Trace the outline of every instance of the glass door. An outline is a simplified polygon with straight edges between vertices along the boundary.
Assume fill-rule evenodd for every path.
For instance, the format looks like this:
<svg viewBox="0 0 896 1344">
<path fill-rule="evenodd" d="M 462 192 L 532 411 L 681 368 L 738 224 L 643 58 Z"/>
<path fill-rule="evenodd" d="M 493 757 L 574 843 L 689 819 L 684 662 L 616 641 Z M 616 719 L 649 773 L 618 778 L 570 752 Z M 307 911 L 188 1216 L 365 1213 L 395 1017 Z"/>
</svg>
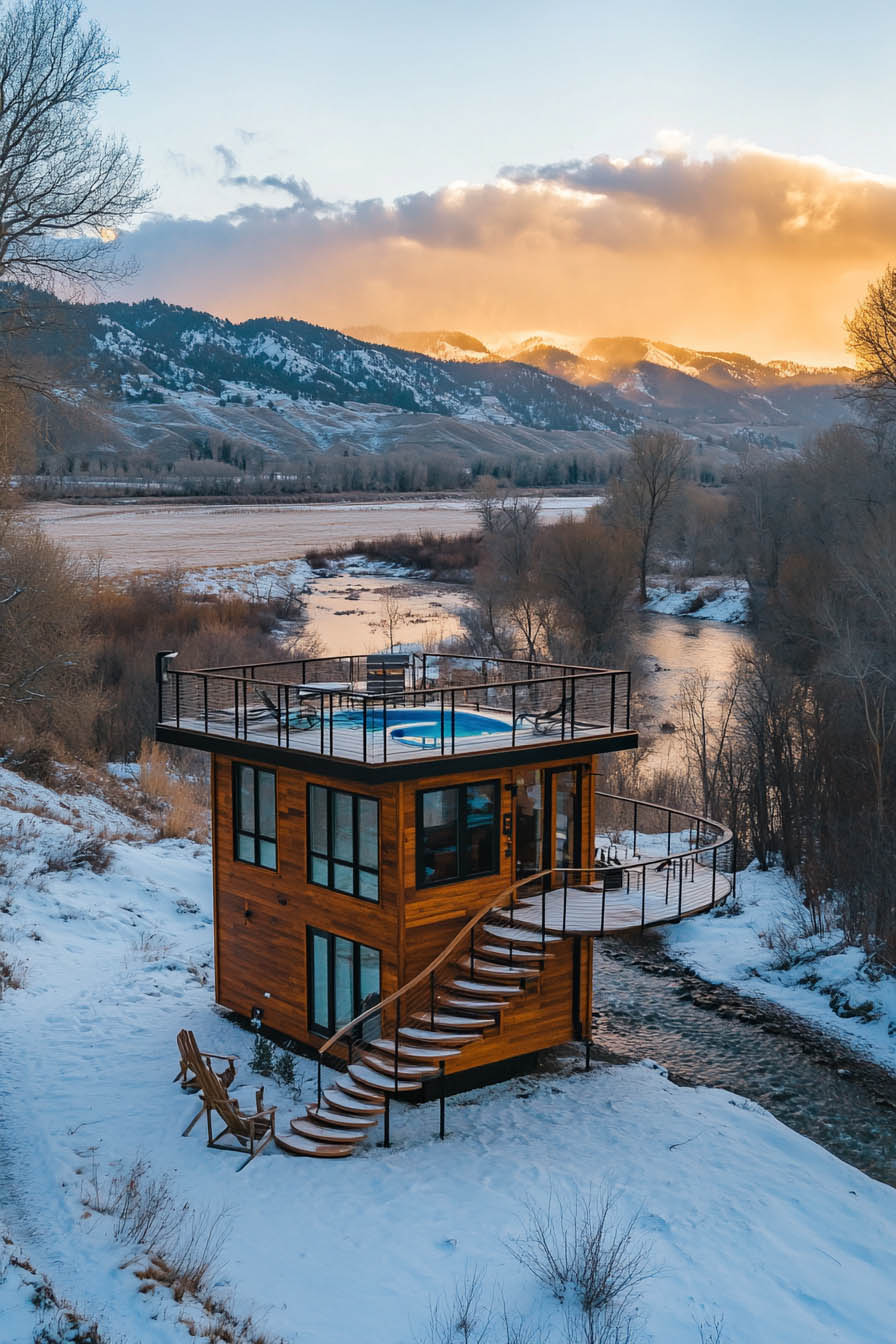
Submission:
<svg viewBox="0 0 896 1344">
<path fill-rule="evenodd" d="M 580 866 L 580 767 L 547 769 L 522 771 L 515 776 L 515 868 L 517 881 L 547 869 Z"/>
<path fill-rule="evenodd" d="M 579 801 L 581 772 L 579 766 L 565 769 L 554 769 L 547 772 L 549 786 L 547 790 L 550 810 L 550 825 L 546 832 L 547 848 L 545 867 L 575 868 L 580 865 L 580 812 Z"/>
</svg>

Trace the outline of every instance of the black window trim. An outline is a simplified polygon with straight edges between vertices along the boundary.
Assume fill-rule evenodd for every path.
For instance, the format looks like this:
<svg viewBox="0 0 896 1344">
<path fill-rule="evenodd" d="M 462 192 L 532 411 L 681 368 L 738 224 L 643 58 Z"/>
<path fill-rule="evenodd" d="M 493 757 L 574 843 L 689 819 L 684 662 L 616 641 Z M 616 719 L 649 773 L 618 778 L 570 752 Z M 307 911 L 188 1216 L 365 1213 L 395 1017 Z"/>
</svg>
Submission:
<svg viewBox="0 0 896 1344">
<path fill-rule="evenodd" d="M 233 843 L 235 860 L 271 872 L 279 872 L 279 828 L 277 771 L 243 762 L 234 762 L 232 774 L 233 818 Z M 272 776 L 274 791 L 274 836 L 263 835 L 260 829 L 258 777 L 261 773 Z M 245 830 L 242 826 L 240 773 L 244 770 L 252 770 L 254 777 L 253 800 L 253 830 Z M 260 862 L 260 844 L 262 840 L 274 844 L 275 862 L 273 868 Z M 253 840 L 255 859 L 246 859 L 239 854 L 239 842 L 241 836 Z"/>
<path fill-rule="evenodd" d="M 473 880 L 498 874 L 501 866 L 499 826 L 500 821 L 501 779 L 465 781 L 457 784 L 432 786 L 416 791 L 416 828 L 415 833 L 417 886 L 429 888 Z M 456 876 L 437 879 L 427 879 L 424 871 L 422 838 L 423 832 L 423 799 L 425 794 L 453 790 L 458 793 L 457 826 L 458 852 L 458 872 Z M 493 823 L 494 853 L 494 866 L 490 869 L 477 871 L 473 873 L 466 871 L 466 851 L 460 843 L 461 833 L 461 817 L 466 815 L 465 797 L 467 788 L 483 788 L 491 785 L 495 792 L 495 803 Z"/>
<path fill-rule="evenodd" d="M 378 905 L 380 900 L 381 842 L 381 818 L 380 799 L 374 796 L 321 784 L 309 782 L 306 789 L 307 878 L 310 884 L 332 892 L 361 900 L 370 905 Z M 335 860 L 333 853 L 333 794 L 342 794 L 352 799 L 353 860 L 350 864 L 344 860 Z M 359 862 L 359 798 L 376 805 L 377 829 L 377 865 L 375 869 Z M 311 791 L 314 787 L 320 789 L 327 795 L 327 853 L 316 852 L 312 846 L 311 805 Z M 353 869 L 353 892 L 346 892 L 333 884 L 335 862 Z M 375 877 L 377 882 L 377 894 L 375 898 L 360 895 L 360 876 L 362 872 Z M 327 864 L 327 883 L 322 883 L 313 877 L 313 861 L 316 857 Z"/>
<path fill-rule="evenodd" d="M 362 1012 L 360 951 L 362 947 L 377 954 L 380 978 L 380 999 L 382 999 L 382 950 L 368 943 L 364 943 L 307 924 L 306 931 L 307 987 L 307 1023 L 309 1032 L 327 1039 L 336 1032 L 335 1019 L 335 964 L 334 945 L 336 937 L 340 937 L 352 945 L 352 1019 Z M 327 944 L 327 1006 L 329 1026 L 314 1021 L 314 965 L 313 942 L 315 935 L 324 938 Z"/>
</svg>

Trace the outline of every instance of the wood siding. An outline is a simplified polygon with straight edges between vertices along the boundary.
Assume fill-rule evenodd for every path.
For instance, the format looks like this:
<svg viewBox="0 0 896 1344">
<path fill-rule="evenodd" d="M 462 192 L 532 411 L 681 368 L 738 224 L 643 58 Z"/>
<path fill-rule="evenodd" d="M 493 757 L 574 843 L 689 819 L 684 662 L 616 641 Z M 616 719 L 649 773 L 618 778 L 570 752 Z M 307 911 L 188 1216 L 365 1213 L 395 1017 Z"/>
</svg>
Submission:
<svg viewBox="0 0 896 1344">
<path fill-rule="evenodd" d="M 499 829 L 500 868 L 497 874 L 419 889 L 416 884 L 416 809 L 419 790 L 455 784 L 459 777 L 434 773 L 428 778 L 362 785 L 281 766 L 277 768 L 278 866 L 275 872 L 234 859 L 233 757 L 213 756 L 212 784 L 214 861 L 216 1000 L 247 1017 L 254 1007 L 262 1007 L 264 1023 L 311 1047 L 320 1046 L 322 1037 L 308 1031 L 307 928 L 315 927 L 379 949 L 381 958 L 381 990 L 384 998 L 435 959 L 471 915 L 510 886 L 514 875 L 513 838 Z M 550 945 L 553 954 L 538 982 L 504 1011 L 501 1030 L 490 1032 L 447 1065 L 450 1073 L 477 1067 L 566 1042 L 591 1018 L 591 941 L 569 939 Z M 380 900 L 376 904 L 310 884 L 307 869 L 307 787 L 310 782 L 380 799 Z M 465 782 L 497 780 L 500 786 L 499 818 L 515 812 L 511 785 L 520 767 L 500 766 L 462 776 Z M 562 764 L 582 765 L 581 835 L 593 836 L 593 757 L 583 756 Z M 579 957 L 578 1002 L 573 1003 L 575 957 Z M 581 859 L 587 864 L 593 856 L 586 844 Z"/>
</svg>

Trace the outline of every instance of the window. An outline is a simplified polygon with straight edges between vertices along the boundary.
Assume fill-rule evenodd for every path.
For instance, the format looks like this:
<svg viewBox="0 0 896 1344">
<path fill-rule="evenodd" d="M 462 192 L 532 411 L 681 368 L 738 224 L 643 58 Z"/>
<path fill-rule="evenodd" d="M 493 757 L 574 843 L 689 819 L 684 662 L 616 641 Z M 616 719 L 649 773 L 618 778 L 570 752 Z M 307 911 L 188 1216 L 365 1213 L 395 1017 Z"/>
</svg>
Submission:
<svg viewBox="0 0 896 1344">
<path fill-rule="evenodd" d="M 499 785 L 496 780 L 485 783 L 464 784 L 448 788 L 421 791 L 418 795 L 417 822 L 417 851 L 418 885 L 430 885 L 498 872 L 499 865 L 498 812 Z"/>
<path fill-rule="evenodd" d="M 235 855 L 237 859 L 271 869 L 277 868 L 276 795 L 276 772 L 245 765 L 236 765 L 234 769 L 235 829 Z"/>
<path fill-rule="evenodd" d="M 379 833 L 379 806 L 377 800 L 315 785 L 308 785 L 308 802 L 309 879 L 314 883 L 370 901 L 378 901 Z"/>
<path fill-rule="evenodd" d="M 308 933 L 309 983 L 309 1026 L 312 1031 L 329 1036 L 363 1012 L 377 1004 L 380 998 L 380 954 L 378 950 L 310 927 Z M 359 1034 L 363 1039 L 375 1039 L 380 1033 L 380 1014 L 374 1014 L 360 1027 Z"/>
</svg>

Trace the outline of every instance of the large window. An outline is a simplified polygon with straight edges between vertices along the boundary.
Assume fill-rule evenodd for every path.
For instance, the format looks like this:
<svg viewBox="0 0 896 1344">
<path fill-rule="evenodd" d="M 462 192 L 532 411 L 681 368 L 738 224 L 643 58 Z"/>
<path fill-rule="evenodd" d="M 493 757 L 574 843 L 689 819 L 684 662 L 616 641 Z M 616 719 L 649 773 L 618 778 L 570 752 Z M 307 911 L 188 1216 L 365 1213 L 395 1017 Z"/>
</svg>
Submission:
<svg viewBox="0 0 896 1344">
<path fill-rule="evenodd" d="M 277 868 L 276 796 L 276 772 L 240 764 L 234 767 L 234 783 L 235 855 L 237 859 L 271 869 Z"/>
<path fill-rule="evenodd" d="M 308 931 L 309 987 L 309 1030 L 329 1036 L 380 1000 L 380 954 L 378 950 L 310 927 Z M 379 1035 L 380 1023 L 379 1014 L 373 1014 L 360 1028 L 359 1035 L 365 1039 L 374 1039 Z"/>
<path fill-rule="evenodd" d="M 315 785 L 308 785 L 309 878 L 314 883 L 370 901 L 377 901 L 379 897 L 378 875 L 379 861 L 379 806 L 377 800 Z"/>
<path fill-rule="evenodd" d="M 499 798 L 499 782 L 491 781 L 486 783 L 472 783 L 418 792 L 417 819 L 417 867 L 418 885 L 423 886 L 458 880 L 497 872 L 499 867 L 498 808 Z"/>
</svg>

